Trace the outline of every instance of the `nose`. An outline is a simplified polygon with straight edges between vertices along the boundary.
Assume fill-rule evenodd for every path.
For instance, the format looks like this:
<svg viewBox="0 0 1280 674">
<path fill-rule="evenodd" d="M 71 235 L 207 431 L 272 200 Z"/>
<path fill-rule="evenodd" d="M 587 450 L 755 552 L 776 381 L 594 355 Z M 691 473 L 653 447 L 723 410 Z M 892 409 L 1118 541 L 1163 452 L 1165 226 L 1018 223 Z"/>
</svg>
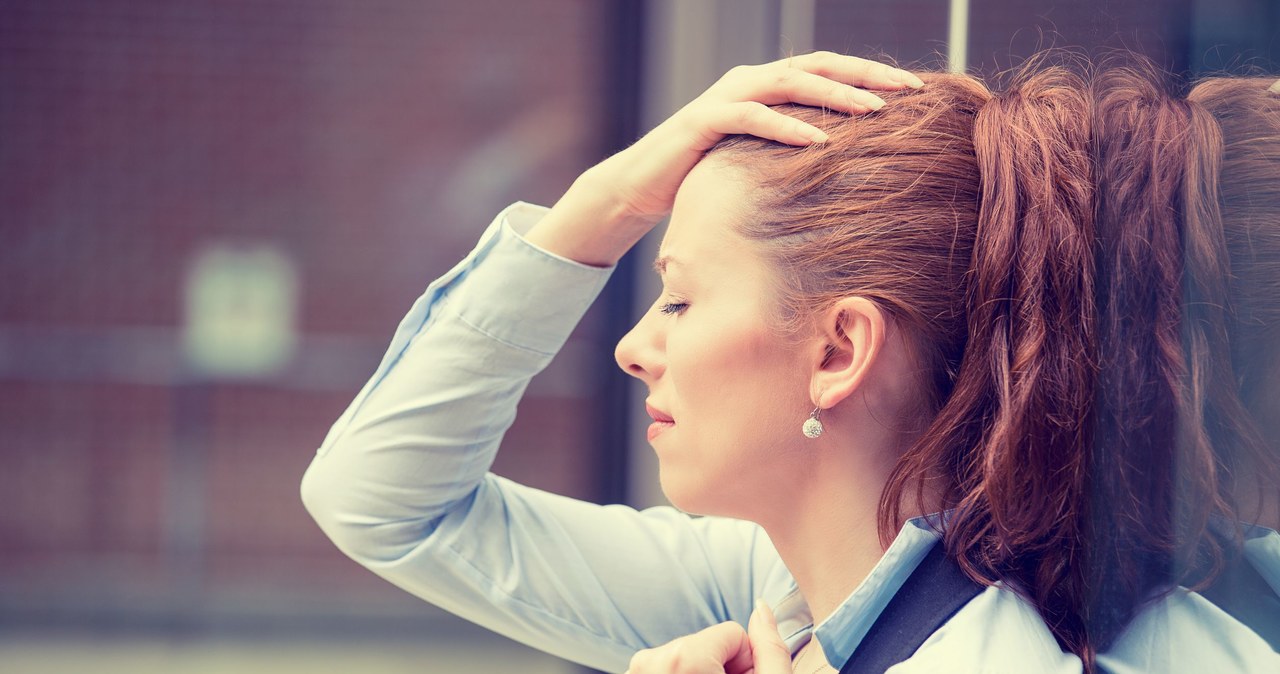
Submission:
<svg viewBox="0 0 1280 674">
<path fill-rule="evenodd" d="M 637 378 L 650 385 L 664 372 L 663 350 L 665 345 L 665 334 L 655 323 L 654 311 L 648 311 L 628 333 L 621 338 L 615 349 L 615 359 L 618 365 L 624 372 Z"/>
</svg>

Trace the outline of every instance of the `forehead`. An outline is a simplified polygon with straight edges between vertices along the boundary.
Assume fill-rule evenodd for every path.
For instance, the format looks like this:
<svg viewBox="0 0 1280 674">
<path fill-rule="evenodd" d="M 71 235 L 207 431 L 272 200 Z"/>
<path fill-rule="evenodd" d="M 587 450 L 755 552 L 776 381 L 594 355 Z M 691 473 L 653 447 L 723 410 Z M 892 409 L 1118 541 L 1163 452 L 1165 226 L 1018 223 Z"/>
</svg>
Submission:
<svg viewBox="0 0 1280 674">
<path fill-rule="evenodd" d="M 738 232 L 738 226 L 751 212 L 749 201 L 752 185 L 742 170 L 721 161 L 704 160 L 693 168 L 679 188 L 670 219 L 655 265 L 670 273 L 713 267 L 759 267 L 759 260 L 745 238 Z"/>
</svg>

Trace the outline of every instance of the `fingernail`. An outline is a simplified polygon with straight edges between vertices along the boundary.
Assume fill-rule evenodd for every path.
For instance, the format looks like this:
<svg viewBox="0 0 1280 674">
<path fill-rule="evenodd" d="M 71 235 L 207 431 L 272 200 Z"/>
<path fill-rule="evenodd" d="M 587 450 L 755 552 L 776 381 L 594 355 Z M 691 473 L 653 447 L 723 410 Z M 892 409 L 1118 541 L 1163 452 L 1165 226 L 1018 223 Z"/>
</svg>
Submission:
<svg viewBox="0 0 1280 674">
<path fill-rule="evenodd" d="M 873 100 L 867 106 L 872 110 L 878 110 L 884 107 L 885 101 L 877 97 L 873 97 Z"/>
<path fill-rule="evenodd" d="M 806 133 L 807 137 L 814 143 L 825 143 L 829 138 L 828 134 L 816 128 L 817 127 L 807 126 Z"/>
<path fill-rule="evenodd" d="M 771 610 L 766 602 L 762 598 L 756 599 L 755 609 L 758 614 L 763 618 L 770 627 L 776 628 L 776 622 Z"/>
<path fill-rule="evenodd" d="M 908 71 L 902 70 L 898 70 L 895 76 L 896 80 L 912 88 L 916 89 L 921 88 L 924 84 L 920 78 Z"/>
</svg>

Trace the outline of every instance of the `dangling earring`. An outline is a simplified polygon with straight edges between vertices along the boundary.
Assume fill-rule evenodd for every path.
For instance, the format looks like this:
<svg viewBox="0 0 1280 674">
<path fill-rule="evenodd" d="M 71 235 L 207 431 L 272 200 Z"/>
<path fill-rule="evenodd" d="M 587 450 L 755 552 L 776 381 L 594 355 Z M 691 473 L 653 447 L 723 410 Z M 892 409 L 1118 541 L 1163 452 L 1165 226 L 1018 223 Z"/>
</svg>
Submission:
<svg viewBox="0 0 1280 674">
<path fill-rule="evenodd" d="M 822 435 L 824 429 L 823 425 L 819 419 L 821 408 L 817 406 L 811 414 L 810 418 L 805 421 L 802 426 L 802 432 L 808 438 L 815 439 Z"/>
</svg>

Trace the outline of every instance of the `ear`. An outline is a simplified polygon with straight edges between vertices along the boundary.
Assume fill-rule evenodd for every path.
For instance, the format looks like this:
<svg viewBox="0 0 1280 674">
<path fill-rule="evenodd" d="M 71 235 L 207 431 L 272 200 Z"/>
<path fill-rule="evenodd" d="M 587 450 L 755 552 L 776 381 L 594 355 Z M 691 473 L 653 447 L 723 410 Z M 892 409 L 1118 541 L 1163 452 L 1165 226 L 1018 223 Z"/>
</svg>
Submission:
<svg viewBox="0 0 1280 674">
<path fill-rule="evenodd" d="M 811 378 L 811 398 L 820 407 L 828 409 L 843 401 L 862 385 L 884 344 L 887 318 L 884 311 L 871 300 L 861 297 L 847 297 L 836 303 L 818 319 L 818 331 L 814 338 L 813 357 L 813 374 Z"/>
</svg>

